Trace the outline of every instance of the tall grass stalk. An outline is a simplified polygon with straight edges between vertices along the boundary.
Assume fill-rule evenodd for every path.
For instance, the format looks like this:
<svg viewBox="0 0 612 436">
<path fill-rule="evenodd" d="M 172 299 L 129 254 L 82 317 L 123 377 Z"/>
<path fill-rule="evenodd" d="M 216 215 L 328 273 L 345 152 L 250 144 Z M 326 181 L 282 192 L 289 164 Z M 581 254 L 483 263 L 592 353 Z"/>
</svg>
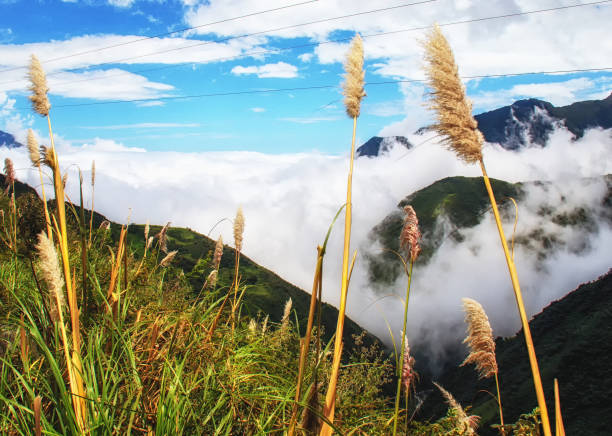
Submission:
<svg viewBox="0 0 612 436">
<path fill-rule="evenodd" d="M 556 436 L 565 436 L 565 432 L 564 427 L 562 416 L 560 398 L 558 381 L 555 377 L 554 382 L 554 388 L 555 406 Z"/>
<path fill-rule="evenodd" d="M 49 112 L 51 106 L 47 97 L 48 88 L 44 71 L 36 56 L 32 55 L 28 75 L 31 82 L 30 90 L 33 94 L 29 97 L 33 105 L 33 109 L 40 115 L 46 117 L 48 126 L 51 146 L 44 160 L 52 169 L 57 213 L 56 228 L 61 257 L 70 314 L 72 339 L 71 356 L 67 358 L 68 371 L 71 376 L 71 391 L 73 395 L 74 408 L 79 428 L 84 432 L 87 427 L 84 398 L 85 394 L 82 377 L 82 367 L 80 353 L 81 340 L 80 333 L 79 311 L 76 293 L 71 276 L 68 243 L 65 204 L 64 186 L 54 142 L 52 126 Z M 68 348 L 68 343 L 64 340 L 64 345 Z"/>
<path fill-rule="evenodd" d="M 298 377 L 296 385 L 296 391 L 288 435 L 291 436 L 295 433 L 295 426 L 297 422 L 298 405 L 301 397 L 301 391 L 306 361 L 308 357 L 312 331 L 317 307 L 320 303 L 320 298 L 322 283 L 323 261 L 331 231 L 345 204 L 338 211 L 334 217 L 329 227 L 324 241 L 322 246 L 317 246 L 317 258 L 311 295 L 308 319 L 304 338 L 302 339 L 300 349 L 300 355 L 298 367 Z M 315 388 L 309 391 L 309 395 L 313 400 L 314 393 L 311 391 L 315 390 L 318 383 L 316 379 L 314 383 Z M 317 327 L 317 331 L 320 335 L 320 315 Z M 318 356 L 319 350 L 316 351 Z"/>
<path fill-rule="evenodd" d="M 363 44 L 360 36 L 356 35 L 352 41 L 345 65 L 346 75 L 344 86 L 345 104 L 347 115 L 353 119 L 353 124 L 348 178 L 345 217 L 344 243 L 343 251 L 341 289 L 333 357 L 332 370 L 326 396 L 324 414 L 327 420 L 322 426 L 320 436 L 331 436 L 332 428 L 327 422 L 333 423 L 335 411 L 336 391 L 341 360 L 343 335 L 348 288 L 349 278 L 349 264 L 352 215 L 352 179 L 354 163 L 356 128 L 359 115 L 361 101 L 365 94 L 364 88 L 363 53 Z"/>
<path fill-rule="evenodd" d="M 539 369 L 529 325 L 525 309 L 515 264 L 508 248 L 497 205 L 485 167 L 482 155 L 483 134 L 477 129 L 477 123 L 471 113 L 471 104 L 465 94 L 465 90 L 458 74 L 458 69 L 450 46 L 436 24 L 424 44 L 427 67 L 428 83 L 432 90 L 429 108 L 436 112 L 437 122 L 433 127 L 444 139 L 449 147 L 466 163 L 479 163 L 492 208 L 502 247 L 506 260 L 523 330 L 544 432 L 544 436 L 551 436 L 551 428 Z"/>
<path fill-rule="evenodd" d="M 93 224 L 94 206 L 95 183 L 95 178 L 96 172 L 95 161 L 96 160 L 92 161 L 91 174 L 91 181 L 92 199 L 89 228 L 89 243 L 91 246 L 92 238 L 92 228 Z"/>
<path fill-rule="evenodd" d="M 401 355 L 396 369 L 397 377 L 397 385 L 394 416 L 393 435 L 397 435 L 397 429 L 399 414 L 399 405 L 401 393 L 402 377 L 402 373 L 405 361 L 410 356 L 406 356 L 407 324 L 408 307 L 413 269 L 414 264 L 421 250 L 420 245 L 421 232 L 419 228 L 417 215 L 412 207 L 408 205 L 404 207 L 405 216 L 404 223 L 400 237 L 400 247 L 407 251 L 410 264 L 409 271 L 407 268 L 407 262 L 401 255 L 400 257 L 407 275 L 408 275 L 408 281 L 404 306 L 404 310 L 402 339 L 400 351 Z M 406 397 L 408 396 L 408 392 L 406 392 Z"/>
</svg>

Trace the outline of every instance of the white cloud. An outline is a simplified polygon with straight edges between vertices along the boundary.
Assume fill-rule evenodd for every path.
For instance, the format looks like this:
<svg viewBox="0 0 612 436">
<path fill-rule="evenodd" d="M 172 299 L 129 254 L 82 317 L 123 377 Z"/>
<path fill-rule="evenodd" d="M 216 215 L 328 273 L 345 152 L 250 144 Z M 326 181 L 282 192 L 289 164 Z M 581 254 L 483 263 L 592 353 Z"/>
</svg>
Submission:
<svg viewBox="0 0 612 436">
<path fill-rule="evenodd" d="M 112 6 L 114 6 L 120 8 L 126 8 L 131 7 L 134 2 L 134 0 L 108 0 L 108 3 Z"/>
<path fill-rule="evenodd" d="M 302 62 L 307 63 L 311 61 L 314 55 L 314 53 L 305 53 L 298 56 L 298 57 Z"/>
<path fill-rule="evenodd" d="M 279 62 L 272 64 L 267 64 L 259 66 L 250 66 L 246 67 L 242 66 L 236 66 L 232 68 L 231 73 L 238 76 L 243 75 L 249 75 L 253 74 L 258 76 L 260 78 L 294 78 L 298 76 L 298 68 L 292 65 L 284 62 Z"/>
<path fill-rule="evenodd" d="M 96 197 L 97 209 L 111 219 L 124 222 L 131 208 L 132 222 L 171 222 L 207 234 L 219 219 L 234 216 L 237 205 L 242 205 L 246 218 L 244 253 L 304 289 L 310 289 L 317 245 L 321 242 L 334 215 L 344 201 L 346 193 L 347 156 L 333 156 L 316 153 L 274 155 L 246 152 L 186 153 L 166 152 L 136 152 L 112 141 L 97 139 L 84 147 L 60 145 L 59 154 L 62 168 L 70 171 L 68 193 L 72 198 L 78 197 L 76 166 L 87 170 L 95 158 L 98 178 Z M 353 185 L 353 221 L 352 245 L 359 253 L 349 293 L 348 314 L 382 337 L 387 337 L 386 327 L 378 311 L 382 310 L 397 332 L 402 306 L 396 298 L 371 305 L 379 296 L 368 284 L 363 255 L 370 248 L 367 233 L 407 195 L 449 175 L 479 176 L 479 167 L 466 165 L 430 137 L 408 137 L 415 144 L 424 139 L 430 140 L 411 150 L 393 149 L 388 156 L 375 159 L 356 159 Z M 412 322 L 422 321 L 423 329 L 411 324 L 411 338 L 415 343 L 445 335 L 451 322 L 461 323 L 460 296 L 479 298 L 492 315 L 493 329 L 510 333 L 518 324 L 512 318 L 512 295 L 508 288 L 508 276 L 499 250 L 492 248 L 498 237 L 491 221 L 486 216 L 484 223 L 467 234 L 472 245 L 457 246 L 447 242 L 429 268 L 417 265 L 410 310 Z M 594 129 L 574 143 L 568 131 L 558 130 L 552 136 L 549 146 L 528 148 L 515 154 L 488 143 L 483 150 L 489 176 L 510 181 L 555 180 L 547 198 L 556 206 L 565 194 L 567 205 L 577 202 L 590 202 L 602 188 L 595 183 L 585 188 L 570 180 L 612 173 L 612 132 Z M 543 272 L 538 271 L 530 256 L 517 247 L 516 257 L 529 315 L 536 313 L 553 298 L 558 298 L 578 283 L 608 270 L 612 233 L 602 226 L 599 234 L 588 239 L 592 249 L 580 258 L 562 250 L 545 263 Z M 324 299 L 337 304 L 342 242 L 341 219 L 333 230 L 325 262 Z M 19 179 L 37 185 L 38 174 L 30 168 L 26 150 L 0 149 L 0 156 L 14 159 Z M 536 221 L 534 210 L 544 203 L 543 191 L 534 191 L 519 213 L 519 233 Z M 222 234 L 226 241 L 232 241 L 232 225 L 225 223 L 216 227 L 212 237 Z M 392 294 L 403 292 L 401 283 L 387 291 Z M 480 247 L 481 256 L 470 255 L 470 247 Z M 577 235 L 571 232 L 562 237 L 571 242 Z M 493 290 L 500 293 L 499 299 L 492 297 Z"/>
<path fill-rule="evenodd" d="M 266 109 L 261 107 L 254 107 L 250 109 L 253 112 L 258 113 L 262 113 L 266 111 Z"/>
</svg>

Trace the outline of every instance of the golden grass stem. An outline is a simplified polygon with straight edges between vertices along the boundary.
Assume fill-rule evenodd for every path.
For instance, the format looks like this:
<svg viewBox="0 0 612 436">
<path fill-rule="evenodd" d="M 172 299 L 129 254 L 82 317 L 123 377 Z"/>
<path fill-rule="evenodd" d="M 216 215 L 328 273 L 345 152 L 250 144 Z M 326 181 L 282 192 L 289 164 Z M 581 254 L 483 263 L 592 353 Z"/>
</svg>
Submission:
<svg viewBox="0 0 612 436">
<path fill-rule="evenodd" d="M 497 205 L 484 163 L 481 158 L 479 162 L 482 172 L 484 181 L 492 207 L 503 250 L 505 255 L 516 300 L 526 343 L 538 404 L 540 411 L 544 433 L 544 436 L 552 436 L 549 418 L 539 369 L 529 325 L 525 309 L 515 264 L 509 251 L 502 225 Z"/>
<path fill-rule="evenodd" d="M 407 330 L 407 321 L 408 307 L 411 283 L 414 261 L 411 259 L 406 294 L 403 323 L 403 329 L 400 360 L 397 369 L 397 378 L 398 376 L 397 389 L 395 403 L 394 421 L 393 428 L 393 435 L 397 435 L 397 429 L 399 413 L 399 406 L 401 390 L 401 385 L 402 381 L 401 372 L 403 368 L 405 356 L 405 345 Z"/>
<path fill-rule="evenodd" d="M 495 375 L 496 388 L 497 392 L 497 399 L 499 411 L 500 419 L 500 427 L 502 436 L 505 436 L 505 430 L 504 426 L 503 413 L 501 401 L 501 397 L 499 383 L 498 373 L 497 372 L 493 375 Z"/>
<path fill-rule="evenodd" d="M 49 214 L 44 186 L 43 176 L 41 168 L 39 164 L 38 169 L 40 178 L 42 199 L 46 226 L 48 236 L 51 241 L 52 239 L 52 232 L 50 218 Z"/>
<path fill-rule="evenodd" d="M 37 436 L 42 436 L 41 419 L 42 410 L 41 401 L 41 396 L 36 396 L 33 403 L 33 408 L 35 423 L 35 428 L 34 426 L 35 434 Z"/>
<path fill-rule="evenodd" d="M 319 281 L 319 277 L 321 273 L 323 260 L 322 247 L 317 245 L 317 259 L 313 283 L 310 303 L 308 320 L 304 339 L 300 348 L 300 355 L 298 371 L 298 377 L 296 387 L 295 401 L 292 410 L 292 415 L 288 432 L 288 436 L 293 436 L 295 433 L 295 428 L 297 420 L 298 406 L 301 396 L 301 390 L 304 370 L 307 359 L 311 337 L 312 327 L 313 327 L 315 311 L 317 304 L 317 297 Z"/>
<path fill-rule="evenodd" d="M 353 131 L 351 145 L 350 161 L 348 178 L 347 183 L 347 196 L 345 216 L 344 247 L 343 251 L 342 274 L 340 306 L 338 312 L 338 318 L 336 331 L 332 369 L 326 399 L 324 414 L 328 421 L 333 423 L 335 411 L 336 390 L 341 360 L 342 343 L 348 288 L 348 281 L 352 211 L 352 179 L 354 164 L 355 141 L 356 133 L 357 117 L 353 117 Z M 326 422 L 324 422 L 320 433 L 321 436 L 331 436 L 332 432 L 332 427 Z"/>
<path fill-rule="evenodd" d="M 558 381 L 555 377 L 554 382 L 555 409 L 556 432 L 556 436 L 565 436 L 564 424 L 563 423 L 561 408 Z"/>
</svg>

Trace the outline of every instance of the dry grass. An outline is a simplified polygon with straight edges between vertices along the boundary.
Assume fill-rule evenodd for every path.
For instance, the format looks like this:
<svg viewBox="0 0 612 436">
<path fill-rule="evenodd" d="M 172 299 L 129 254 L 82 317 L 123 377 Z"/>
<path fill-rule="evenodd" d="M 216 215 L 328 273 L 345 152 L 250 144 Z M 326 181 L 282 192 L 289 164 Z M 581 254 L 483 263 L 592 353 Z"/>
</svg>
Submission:
<svg viewBox="0 0 612 436">
<path fill-rule="evenodd" d="M 461 159 L 468 163 L 474 163 L 482 159 L 482 146 L 484 139 L 481 133 L 477 128 L 477 123 L 472 114 L 472 106 L 465 94 L 465 89 L 458 74 L 458 69 L 450 46 L 437 25 L 435 25 L 424 44 L 425 52 L 426 70 L 428 78 L 428 84 L 431 89 L 429 107 L 436 112 L 437 123 L 432 126 L 434 130 L 440 134 L 450 149 L 456 152 Z"/>
<path fill-rule="evenodd" d="M 363 49 L 363 43 L 360 36 L 356 34 L 351 43 L 351 47 L 346 59 L 345 66 L 346 75 L 343 87 L 344 100 L 346 112 L 350 118 L 357 118 L 360 114 L 360 106 L 362 98 L 366 95 L 364 88 L 364 81 L 365 73 L 363 69 L 364 58 Z"/>
<path fill-rule="evenodd" d="M 46 76 L 41 64 L 37 57 L 35 55 L 31 55 L 30 68 L 29 67 L 28 77 L 31 83 L 29 90 L 33 92 L 29 97 L 34 111 L 44 117 L 48 116 L 51 106 L 48 99 L 47 94 L 49 90 L 46 80 Z"/>
<path fill-rule="evenodd" d="M 488 378 L 498 373 L 498 368 L 495 353 L 495 342 L 493 338 L 492 330 L 487 316 L 482 306 L 477 301 L 467 298 L 462 299 L 465 315 L 465 320 L 467 324 L 467 329 L 468 335 L 463 342 L 468 344 L 470 349 L 470 353 L 460 366 L 472 363 L 476 365 L 480 378 Z"/>
</svg>

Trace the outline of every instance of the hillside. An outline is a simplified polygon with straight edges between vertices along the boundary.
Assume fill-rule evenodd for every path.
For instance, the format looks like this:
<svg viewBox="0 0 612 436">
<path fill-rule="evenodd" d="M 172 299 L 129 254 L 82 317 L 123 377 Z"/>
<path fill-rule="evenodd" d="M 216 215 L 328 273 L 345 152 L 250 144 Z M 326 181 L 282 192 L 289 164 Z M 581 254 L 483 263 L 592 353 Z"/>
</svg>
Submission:
<svg viewBox="0 0 612 436">
<path fill-rule="evenodd" d="M 609 394 L 612 390 L 612 370 L 607 359 L 612 355 L 612 335 L 609 327 L 612 320 L 612 269 L 607 274 L 592 282 L 583 284 L 560 300 L 553 302 L 531 320 L 530 324 L 547 398 L 549 413 L 554 415 L 553 388 L 553 379 L 558 378 L 565 428 L 568 435 L 609 436 L 612 423 L 609 404 Z M 529 412 L 537 405 L 522 331 L 519 331 L 514 337 L 496 339 L 496 352 L 499 368 L 502 403 L 506 422 L 514 422 L 520 414 Z M 479 434 L 492 436 L 498 434 L 488 426 L 497 422 L 496 401 L 488 394 L 495 391 L 495 380 L 479 380 L 472 365 L 464 367 L 454 367 L 439 377 L 437 381 L 451 392 L 463 404 L 473 404 L 470 412 L 483 417 Z M 446 411 L 439 403 L 438 398 L 432 398 L 425 402 L 421 411 L 421 417 L 437 418 Z"/>
<path fill-rule="evenodd" d="M 259 265 L 241 253 L 240 266 L 241 284 L 248 286 L 244 296 L 243 314 L 264 319 L 268 315 L 271 321 L 278 322 L 282 318 L 285 302 L 291 298 L 302 329 L 305 328 L 310 302 L 310 294 L 286 281 L 271 271 Z M 168 231 L 168 251 L 179 250 L 172 264 L 182 270 L 192 288 L 194 298 L 197 296 L 208 274 L 216 241 L 187 228 L 170 227 Z M 15 182 L 18 204 L 26 204 L 25 208 L 35 208 L 30 219 L 24 218 L 22 231 L 31 241 L 42 228 L 40 223 L 34 224 L 41 213 L 34 189 L 20 182 Z M 235 264 L 235 249 L 225 244 L 219 272 L 218 287 L 222 289 L 231 286 Z M 128 245 L 136 260 L 143 255 L 144 243 L 144 224 L 130 224 L 128 228 Z M 324 302 L 322 309 L 322 322 L 325 340 L 329 340 L 335 330 L 338 312 L 336 308 Z M 356 323 L 347 317 L 344 336 L 347 349 L 353 349 L 353 337 L 361 335 L 365 331 Z M 118 242 L 121 224 L 110 222 L 111 238 Z M 94 213 L 94 228 L 98 227 L 105 221 L 109 221 L 102 214 Z M 379 343 L 378 339 L 366 332 L 365 345 Z M 161 230 L 162 226 L 150 225 L 150 235 L 156 235 Z M 4 186 L 4 175 L 0 174 L 0 186 Z M 67 218 L 75 225 L 72 213 Z M 80 213 L 80 207 L 75 206 L 76 213 Z M 84 214 L 89 217 L 90 211 L 86 209 Z"/>
<path fill-rule="evenodd" d="M 423 189 L 409 195 L 399 202 L 396 209 L 392 211 L 370 231 L 369 238 L 371 245 L 379 245 L 381 249 L 374 253 L 370 252 L 366 254 L 370 281 L 382 285 L 392 284 L 401 272 L 400 264 L 392 251 L 399 251 L 399 237 L 403 224 L 403 207 L 408 204 L 412 205 L 418 217 L 422 235 L 422 250 L 419 260 L 420 264 L 427 261 L 447 236 L 460 241 L 462 236 L 458 229 L 473 227 L 481 221 L 482 216 L 489 208 L 489 201 L 482 178 L 450 177 L 438 181 Z M 520 198 L 522 194 L 520 184 L 514 185 L 503 181 L 492 179 L 492 185 L 498 201 L 503 204 L 508 197 Z M 450 233 L 445 233 L 442 221 L 450 223 L 451 228 Z"/>
</svg>

